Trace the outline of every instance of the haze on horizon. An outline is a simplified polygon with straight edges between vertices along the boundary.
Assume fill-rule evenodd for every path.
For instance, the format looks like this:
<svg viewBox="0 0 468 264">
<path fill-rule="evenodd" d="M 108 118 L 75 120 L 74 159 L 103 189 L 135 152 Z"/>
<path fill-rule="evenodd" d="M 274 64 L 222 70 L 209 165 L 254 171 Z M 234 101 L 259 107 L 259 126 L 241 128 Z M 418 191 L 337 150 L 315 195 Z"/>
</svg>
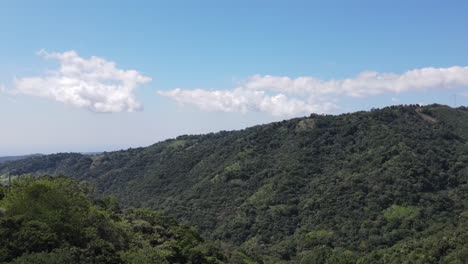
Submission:
<svg viewBox="0 0 468 264">
<path fill-rule="evenodd" d="M 161 140 L 184 134 L 195 134 L 235 129 L 315 113 L 337 114 L 397 104 L 446 104 L 451 106 L 468 104 L 468 31 L 467 3 L 462 1 L 345 1 L 238 1 L 234 2 L 204 1 L 128 1 L 117 4 L 113 1 L 83 1 L 72 3 L 49 1 L 3 1 L 0 5 L 0 31 L 4 37 L 0 45 L 0 116 L 4 126 L 0 135 L 0 156 L 36 153 L 105 151 L 131 147 L 147 146 Z"/>
</svg>

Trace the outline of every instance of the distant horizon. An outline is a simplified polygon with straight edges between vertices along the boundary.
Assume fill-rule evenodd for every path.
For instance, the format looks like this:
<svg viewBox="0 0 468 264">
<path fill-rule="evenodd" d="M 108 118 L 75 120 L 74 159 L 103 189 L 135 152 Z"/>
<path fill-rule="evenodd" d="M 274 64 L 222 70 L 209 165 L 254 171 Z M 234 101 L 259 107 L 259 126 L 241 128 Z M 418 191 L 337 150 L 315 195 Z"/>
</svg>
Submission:
<svg viewBox="0 0 468 264">
<path fill-rule="evenodd" d="M 187 135 L 192 136 L 203 135 L 211 133 L 218 133 L 224 131 L 232 132 L 233 131 L 237 131 L 260 125 L 264 125 L 276 122 L 282 122 L 280 121 L 275 121 L 266 123 L 256 124 L 242 128 L 230 130 L 222 130 L 212 131 L 204 133 L 194 134 L 181 134 L 155 141 L 147 145 L 136 146 L 116 147 L 112 147 L 104 148 L 100 150 L 78 151 L 70 150 L 65 150 L 53 152 L 41 152 L 31 153 L 7 154 L 3 154 L 0 151 L 0 158 L 11 157 L 17 157 L 35 155 L 47 155 L 63 153 L 76 153 L 86 155 L 99 154 L 99 153 L 119 151 L 138 148 L 143 148 L 168 140 L 172 140 L 178 137 Z M 418 105 L 416 104 L 395 104 L 376 108 L 371 108 L 366 110 L 362 110 L 350 112 L 335 114 L 326 114 L 329 115 L 333 115 L 333 116 L 345 114 L 350 114 L 361 111 L 370 111 L 373 109 L 382 109 L 388 107 L 397 106 L 401 106 Z M 441 104 L 443 106 L 455 109 L 461 107 L 468 107 L 468 106 L 464 105 L 456 105 L 456 106 Z M 284 120 L 299 118 L 303 118 L 317 113 L 313 113 L 304 116 L 292 117 Z M 422 106 L 437 104 L 438 103 L 430 103 Z"/>
</svg>

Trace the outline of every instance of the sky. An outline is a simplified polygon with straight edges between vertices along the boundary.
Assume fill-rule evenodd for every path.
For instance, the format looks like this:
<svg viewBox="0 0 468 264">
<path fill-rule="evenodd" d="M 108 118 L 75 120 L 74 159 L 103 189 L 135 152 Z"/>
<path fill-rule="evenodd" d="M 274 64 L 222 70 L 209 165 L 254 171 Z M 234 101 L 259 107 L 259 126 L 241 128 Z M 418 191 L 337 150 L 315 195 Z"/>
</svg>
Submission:
<svg viewBox="0 0 468 264">
<path fill-rule="evenodd" d="M 0 117 L 2 125 L 0 136 L 0 156 L 36 153 L 109 151 L 150 145 L 159 141 L 185 134 L 197 134 L 237 129 L 312 114 L 337 114 L 401 104 L 424 104 L 439 103 L 453 106 L 468 105 L 468 1 L 350 1 L 218 1 L 104 1 L 44 1 L 0 0 Z"/>
</svg>

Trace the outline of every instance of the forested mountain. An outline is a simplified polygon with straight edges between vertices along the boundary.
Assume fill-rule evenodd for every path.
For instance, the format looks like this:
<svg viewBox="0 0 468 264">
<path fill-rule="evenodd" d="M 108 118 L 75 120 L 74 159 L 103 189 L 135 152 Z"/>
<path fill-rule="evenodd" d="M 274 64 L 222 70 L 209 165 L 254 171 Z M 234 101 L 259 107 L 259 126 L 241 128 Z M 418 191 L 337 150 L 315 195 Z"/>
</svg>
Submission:
<svg viewBox="0 0 468 264">
<path fill-rule="evenodd" d="M 253 127 L 238 131 L 222 132 L 204 135 L 182 136 L 147 147 L 106 153 L 94 156 L 66 153 L 36 157 L 0 164 L 0 175 L 65 175 L 95 185 L 98 193 L 116 196 L 125 207 L 139 207 L 163 210 L 182 223 L 196 226 L 206 239 L 218 241 L 232 263 L 466 263 L 468 253 L 468 109 L 437 105 L 423 106 L 412 105 L 388 107 L 383 109 L 334 116 L 316 115 Z"/>
</svg>

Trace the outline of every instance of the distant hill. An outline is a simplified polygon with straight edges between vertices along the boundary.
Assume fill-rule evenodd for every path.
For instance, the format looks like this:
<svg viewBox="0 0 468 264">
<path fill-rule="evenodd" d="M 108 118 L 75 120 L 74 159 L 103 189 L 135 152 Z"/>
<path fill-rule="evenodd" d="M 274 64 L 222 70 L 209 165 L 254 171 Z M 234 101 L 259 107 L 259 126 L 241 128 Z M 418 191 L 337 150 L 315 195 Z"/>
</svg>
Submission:
<svg viewBox="0 0 468 264">
<path fill-rule="evenodd" d="M 29 155 L 11 156 L 6 156 L 0 157 L 0 164 L 9 161 L 13 161 L 20 160 L 28 158 L 35 157 L 44 156 L 44 154 L 29 154 Z M 101 152 L 82 152 L 84 153 L 79 153 L 86 156 L 93 156 L 98 155 L 103 153 Z"/>
<path fill-rule="evenodd" d="M 43 156 L 41 155 L 43 154 L 31 154 L 29 155 L 13 156 L 8 156 L 0 157 L 0 163 L 2 163 L 8 161 L 12 161 L 24 159 L 31 157 Z"/>
<path fill-rule="evenodd" d="M 158 143 L 148 147 L 105 153 L 93 156 L 69 153 L 41 156 L 0 164 L 0 174 L 65 175 L 94 184 L 100 193 L 116 195 L 126 207 L 146 207 L 164 210 L 182 222 L 197 226 L 207 239 L 222 241 L 227 249 L 238 248 L 248 261 L 260 263 L 462 263 L 468 256 L 468 111 L 465 107 L 455 108 L 439 105 L 420 106 L 412 105 L 390 107 L 335 116 L 317 115 L 257 126 L 237 131 L 225 131 L 203 135 L 187 135 Z"/>
</svg>

